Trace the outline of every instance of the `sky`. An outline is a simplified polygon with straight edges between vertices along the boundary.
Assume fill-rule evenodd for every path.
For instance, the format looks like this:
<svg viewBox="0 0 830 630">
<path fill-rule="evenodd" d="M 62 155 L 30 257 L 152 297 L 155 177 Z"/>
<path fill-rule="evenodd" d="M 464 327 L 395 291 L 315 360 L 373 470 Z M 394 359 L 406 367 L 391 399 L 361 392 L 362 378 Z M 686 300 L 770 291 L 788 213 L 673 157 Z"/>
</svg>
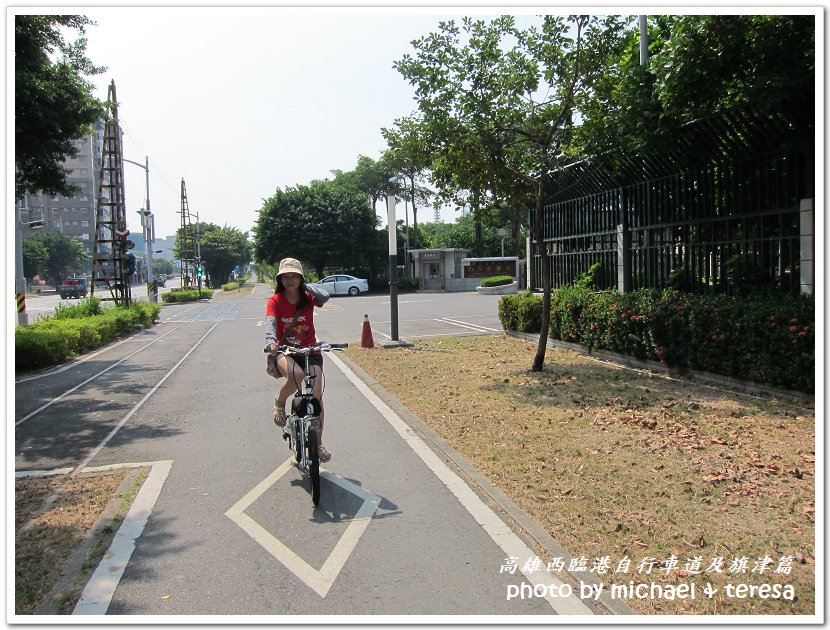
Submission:
<svg viewBox="0 0 830 630">
<path fill-rule="evenodd" d="M 149 198 L 158 238 L 174 234 L 181 223 L 181 181 L 185 182 L 188 209 L 202 221 L 251 231 L 264 200 L 280 189 L 332 177 L 331 170 L 353 170 L 361 154 L 377 160 L 387 147 L 380 130 L 415 111 L 414 89 L 393 67 L 394 62 L 414 50 L 410 41 L 438 30 L 439 21 L 471 15 L 484 18 L 511 12 L 522 26 L 539 22 L 538 13 L 574 13 L 574 7 L 550 4 L 537 6 L 453 6 L 437 3 L 433 6 L 222 7 L 196 6 L 89 6 L 9 7 L 6 12 L 81 13 L 97 23 L 87 29 L 87 56 L 94 64 L 108 67 L 104 73 L 90 77 L 97 97 L 106 101 L 110 82 L 115 83 L 125 160 L 150 164 Z M 129 229 L 140 233 L 138 210 L 145 206 L 145 170 L 125 162 L 125 196 Z M 461 214 L 456 208 L 441 208 L 440 219 L 451 223 Z M 434 208 L 420 208 L 418 222 L 435 220 Z M 413 222 L 408 204 L 399 204 L 398 219 Z M 614 11 L 630 15 L 644 9 L 620 4 Z M 609 13 L 608 8 L 579 7 L 580 12 Z M 378 205 L 380 226 L 387 225 L 385 206 Z M 690 12 L 713 12 L 711 7 Z"/>
<path fill-rule="evenodd" d="M 392 65 L 407 52 L 413 52 L 411 40 L 437 30 L 440 19 L 484 13 L 468 7 L 458 11 L 419 8 L 149 7 L 81 7 L 79 11 L 97 23 L 87 30 L 87 57 L 95 64 L 109 68 L 103 74 L 91 77 L 98 98 L 106 101 L 110 82 L 115 81 L 119 120 L 124 133 L 123 158 L 143 164 L 148 156 L 150 167 L 149 197 L 158 238 L 173 234 L 181 224 L 181 183 L 184 179 L 189 211 L 203 221 L 250 231 L 265 200 L 281 189 L 332 177 L 331 170 L 353 170 L 361 154 L 377 159 L 387 147 L 380 129 L 415 111 L 414 90 Z M 125 163 L 125 196 L 129 229 L 139 232 L 138 212 L 145 204 L 146 173 L 141 167 Z M 454 221 L 460 213 L 452 207 L 441 210 L 441 221 Z M 418 222 L 435 220 L 434 209 L 419 209 Z M 406 218 L 402 204 L 397 218 L 412 222 L 411 210 Z M 386 224 L 385 208 L 378 206 L 382 226 Z M 527 11 L 529 18 L 541 9 Z"/>
</svg>

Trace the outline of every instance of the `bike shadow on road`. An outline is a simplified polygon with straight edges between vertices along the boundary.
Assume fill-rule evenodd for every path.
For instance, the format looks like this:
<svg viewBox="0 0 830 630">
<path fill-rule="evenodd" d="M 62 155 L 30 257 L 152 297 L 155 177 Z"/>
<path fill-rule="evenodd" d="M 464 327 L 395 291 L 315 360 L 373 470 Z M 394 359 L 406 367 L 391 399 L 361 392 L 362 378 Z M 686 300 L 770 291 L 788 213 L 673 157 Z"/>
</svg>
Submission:
<svg viewBox="0 0 830 630">
<path fill-rule="evenodd" d="M 358 480 L 347 478 L 337 478 L 340 483 L 336 483 L 326 476 L 322 476 L 321 481 L 320 500 L 318 505 L 314 507 L 310 521 L 321 524 L 350 522 L 354 519 L 366 500 L 348 489 L 349 484 L 361 489 L 362 485 Z M 372 519 L 386 518 L 403 514 L 396 504 L 383 497 L 376 497 L 379 501 Z M 307 479 L 293 479 L 290 483 L 295 487 L 307 489 Z M 341 485 L 342 481 L 347 483 Z"/>
</svg>

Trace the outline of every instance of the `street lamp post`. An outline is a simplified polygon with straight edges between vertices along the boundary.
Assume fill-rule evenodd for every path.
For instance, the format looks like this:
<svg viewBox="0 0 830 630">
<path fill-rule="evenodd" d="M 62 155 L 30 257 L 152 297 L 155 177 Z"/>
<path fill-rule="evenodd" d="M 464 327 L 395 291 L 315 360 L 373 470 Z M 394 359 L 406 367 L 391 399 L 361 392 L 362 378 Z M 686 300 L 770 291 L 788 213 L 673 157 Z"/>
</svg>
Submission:
<svg viewBox="0 0 830 630">
<path fill-rule="evenodd" d="M 145 165 L 135 162 L 122 157 L 123 161 L 136 165 L 145 170 L 146 180 L 146 204 L 144 209 L 139 211 L 143 233 L 145 241 L 147 266 L 147 288 L 149 301 L 153 302 L 157 302 L 158 298 L 152 264 L 153 240 L 154 240 L 153 217 L 150 206 L 149 189 L 149 158 L 145 155 Z"/>
<path fill-rule="evenodd" d="M 388 231 L 389 235 L 389 263 L 390 285 L 391 333 L 391 337 L 392 341 L 399 341 L 398 328 L 398 299 L 397 266 L 397 241 L 396 218 L 396 196 L 394 190 L 387 194 Z M 389 180 L 390 184 L 394 185 L 398 179 L 397 175 Z"/>
</svg>

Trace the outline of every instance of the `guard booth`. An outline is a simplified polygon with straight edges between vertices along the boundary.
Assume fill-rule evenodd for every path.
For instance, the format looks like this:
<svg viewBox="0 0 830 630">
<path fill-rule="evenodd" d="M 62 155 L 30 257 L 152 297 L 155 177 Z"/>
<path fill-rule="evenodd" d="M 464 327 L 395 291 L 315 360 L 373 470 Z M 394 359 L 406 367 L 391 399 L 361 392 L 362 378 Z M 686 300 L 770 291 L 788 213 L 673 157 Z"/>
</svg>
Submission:
<svg viewBox="0 0 830 630">
<path fill-rule="evenodd" d="M 498 275 L 510 275 L 520 286 L 524 284 L 524 272 L 523 261 L 516 257 L 467 258 L 468 250 L 455 248 L 411 250 L 415 275 L 419 280 L 419 292 L 448 292 L 475 291 L 483 278 Z"/>
<path fill-rule="evenodd" d="M 412 258 L 415 276 L 419 278 L 419 291 L 455 291 L 455 280 L 463 278 L 463 266 L 462 262 L 467 255 L 468 249 L 442 248 L 440 249 L 414 249 L 409 252 Z"/>
</svg>

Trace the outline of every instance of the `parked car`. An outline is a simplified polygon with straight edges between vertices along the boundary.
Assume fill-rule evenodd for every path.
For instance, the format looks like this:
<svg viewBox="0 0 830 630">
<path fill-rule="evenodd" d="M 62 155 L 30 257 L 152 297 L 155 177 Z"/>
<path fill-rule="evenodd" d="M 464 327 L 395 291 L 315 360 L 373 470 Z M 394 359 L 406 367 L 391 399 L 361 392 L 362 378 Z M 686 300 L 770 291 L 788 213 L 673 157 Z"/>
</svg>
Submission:
<svg viewBox="0 0 830 630">
<path fill-rule="evenodd" d="M 61 280 L 57 289 L 61 299 L 68 299 L 72 298 L 76 299 L 86 297 L 87 293 L 88 282 L 86 278 L 66 278 Z"/>
<path fill-rule="evenodd" d="M 340 274 L 326 277 L 315 283 L 310 283 L 311 286 L 315 286 L 324 289 L 331 295 L 350 295 L 355 296 L 362 292 L 368 292 L 368 280 L 354 277 L 350 275 Z"/>
</svg>

